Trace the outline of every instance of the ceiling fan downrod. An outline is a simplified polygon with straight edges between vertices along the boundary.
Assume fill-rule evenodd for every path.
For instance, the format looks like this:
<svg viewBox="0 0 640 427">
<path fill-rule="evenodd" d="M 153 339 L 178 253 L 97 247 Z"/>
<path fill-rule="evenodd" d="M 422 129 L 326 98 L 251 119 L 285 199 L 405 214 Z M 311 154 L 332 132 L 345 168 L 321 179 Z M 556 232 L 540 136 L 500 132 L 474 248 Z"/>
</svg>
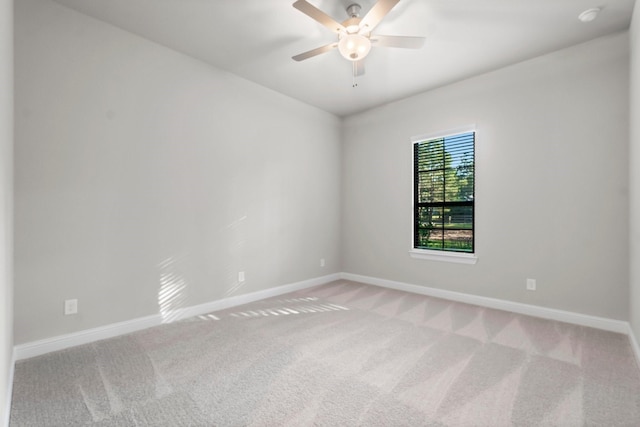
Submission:
<svg viewBox="0 0 640 427">
<path fill-rule="evenodd" d="M 361 7 L 358 3 L 354 3 L 350 5 L 349 5 L 346 10 L 348 15 L 352 18 L 358 18 L 360 13 Z"/>
<path fill-rule="evenodd" d="M 351 3 L 346 9 L 349 18 L 341 23 L 337 21 L 305 0 L 295 0 L 293 6 L 337 35 L 338 40 L 324 46 L 307 51 L 292 57 L 295 61 L 302 61 L 330 51 L 337 48 L 341 56 L 347 60 L 353 62 L 353 87 L 357 86 L 355 81 L 356 77 L 364 73 L 362 61 L 369 53 L 375 41 L 375 46 L 415 49 L 421 48 L 424 43 L 424 37 L 398 36 L 375 35 L 371 33 L 400 0 L 377 0 L 363 18 L 360 19 L 361 5 L 357 3 Z"/>
</svg>

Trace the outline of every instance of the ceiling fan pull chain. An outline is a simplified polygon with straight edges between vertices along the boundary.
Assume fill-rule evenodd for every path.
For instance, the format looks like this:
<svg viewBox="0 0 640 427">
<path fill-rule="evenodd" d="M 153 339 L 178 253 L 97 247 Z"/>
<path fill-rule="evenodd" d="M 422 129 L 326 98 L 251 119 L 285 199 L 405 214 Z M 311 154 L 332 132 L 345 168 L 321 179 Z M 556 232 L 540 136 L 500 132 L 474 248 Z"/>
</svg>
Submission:
<svg viewBox="0 0 640 427">
<path fill-rule="evenodd" d="M 354 61 L 352 61 L 352 77 L 353 75 L 352 86 L 353 88 L 357 87 L 356 78 L 356 71 L 357 73 L 356 66 L 356 62 Z"/>
<path fill-rule="evenodd" d="M 352 3 L 346 8 L 348 19 L 340 23 L 310 3 L 306 0 L 296 0 L 292 6 L 327 28 L 338 36 L 337 41 L 291 57 L 296 61 L 302 61 L 327 52 L 337 48 L 341 56 L 345 59 L 352 62 L 353 71 L 352 88 L 357 87 L 356 77 L 364 74 L 364 67 L 361 62 L 369 53 L 372 47 L 377 46 L 416 49 L 421 48 L 424 43 L 424 37 L 391 36 L 382 36 L 371 33 L 400 0 L 368 0 L 374 3 L 364 17 L 360 18 L 361 6 L 357 3 Z"/>
</svg>

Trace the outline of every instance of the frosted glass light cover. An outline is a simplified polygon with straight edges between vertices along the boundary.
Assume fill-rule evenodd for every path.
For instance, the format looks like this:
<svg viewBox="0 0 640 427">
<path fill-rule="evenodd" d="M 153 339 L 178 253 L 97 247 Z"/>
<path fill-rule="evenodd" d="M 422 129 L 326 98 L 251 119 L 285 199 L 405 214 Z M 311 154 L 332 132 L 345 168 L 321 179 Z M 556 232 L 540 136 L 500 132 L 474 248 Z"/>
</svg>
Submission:
<svg viewBox="0 0 640 427">
<path fill-rule="evenodd" d="M 338 48 L 342 56 L 346 59 L 352 61 L 357 61 L 363 59 L 369 52 L 371 48 L 371 41 L 365 36 L 357 34 L 349 34 L 341 38 L 338 45 Z"/>
</svg>

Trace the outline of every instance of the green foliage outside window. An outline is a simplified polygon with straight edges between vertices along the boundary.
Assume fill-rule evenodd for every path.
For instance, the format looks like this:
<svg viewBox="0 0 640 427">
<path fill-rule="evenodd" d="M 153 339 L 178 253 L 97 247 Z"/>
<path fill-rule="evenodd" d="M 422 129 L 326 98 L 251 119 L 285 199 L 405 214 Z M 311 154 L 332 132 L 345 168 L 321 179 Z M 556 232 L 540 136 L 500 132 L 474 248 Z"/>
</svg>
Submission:
<svg viewBox="0 0 640 427">
<path fill-rule="evenodd" d="M 474 252 L 474 146 L 475 134 L 472 132 L 414 143 L 414 160 L 415 174 L 414 203 L 415 207 L 414 216 L 414 246 L 419 249 L 428 249 L 461 252 Z"/>
</svg>

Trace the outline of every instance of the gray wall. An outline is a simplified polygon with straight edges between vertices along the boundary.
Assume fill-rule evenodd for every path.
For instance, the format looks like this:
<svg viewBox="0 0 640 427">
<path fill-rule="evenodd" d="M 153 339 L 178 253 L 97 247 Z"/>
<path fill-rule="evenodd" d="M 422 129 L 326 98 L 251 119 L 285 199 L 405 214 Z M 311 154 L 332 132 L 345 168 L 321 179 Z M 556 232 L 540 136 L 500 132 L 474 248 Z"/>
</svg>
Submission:
<svg viewBox="0 0 640 427">
<path fill-rule="evenodd" d="M 13 349 L 12 278 L 12 233 L 13 187 L 12 180 L 13 152 L 13 0 L 0 0 L 0 89 L 0 155 L 0 425 L 4 425 L 8 417 L 8 408 L 9 373 L 11 368 Z"/>
<path fill-rule="evenodd" d="M 343 134 L 343 266 L 345 272 L 623 320 L 628 319 L 628 100 L 628 33 L 596 40 L 416 96 L 345 119 Z M 477 125 L 476 166 L 476 239 L 478 262 L 475 266 L 410 259 L 412 204 L 412 148 L 409 137 L 462 127 L 469 124 Z M 538 290 L 534 292 L 524 290 L 526 278 L 537 278 Z"/>
<path fill-rule="evenodd" d="M 333 116 L 48 1 L 22 0 L 16 4 L 16 173 L 15 340 L 18 344 L 262 289 L 341 271 L 619 319 L 629 317 L 628 204 L 628 34 L 603 38 L 347 118 L 343 123 Z M 472 266 L 411 259 L 408 254 L 411 241 L 411 136 L 467 125 L 477 125 L 477 265 Z M 62 316 L 62 301 L 78 297 L 81 311 L 77 316 Z M 183 298 L 163 302 L 158 297 L 164 286 L 173 286 Z M 525 292 L 526 277 L 538 279 L 538 292 Z M 638 291 L 631 305 L 638 331 Z M 246 271 L 247 282 L 238 284 L 237 271 Z M 327 258 L 327 267 L 319 268 L 320 257 Z"/>
<path fill-rule="evenodd" d="M 631 325 L 637 339 L 640 339 L 640 224 L 638 220 L 640 216 L 640 7 L 636 2 L 630 31 L 631 39 L 631 89 L 630 93 L 631 101 L 630 121 L 631 125 L 630 146 L 630 228 L 631 243 L 630 248 L 630 317 Z"/>
<path fill-rule="evenodd" d="M 340 120 L 334 116 L 291 99 L 48 1 L 22 0 L 16 4 L 16 47 L 15 344 L 72 332 L 309 279 L 340 271 L 339 237 L 340 151 Z M 63 316 L 63 299 L 79 298 L 79 315 Z M 162 298 L 167 287 L 176 291 L 178 298 Z M 246 282 L 238 283 L 238 271 L 246 271 Z M 320 268 L 320 258 L 326 258 L 326 267 Z"/>
</svg>

